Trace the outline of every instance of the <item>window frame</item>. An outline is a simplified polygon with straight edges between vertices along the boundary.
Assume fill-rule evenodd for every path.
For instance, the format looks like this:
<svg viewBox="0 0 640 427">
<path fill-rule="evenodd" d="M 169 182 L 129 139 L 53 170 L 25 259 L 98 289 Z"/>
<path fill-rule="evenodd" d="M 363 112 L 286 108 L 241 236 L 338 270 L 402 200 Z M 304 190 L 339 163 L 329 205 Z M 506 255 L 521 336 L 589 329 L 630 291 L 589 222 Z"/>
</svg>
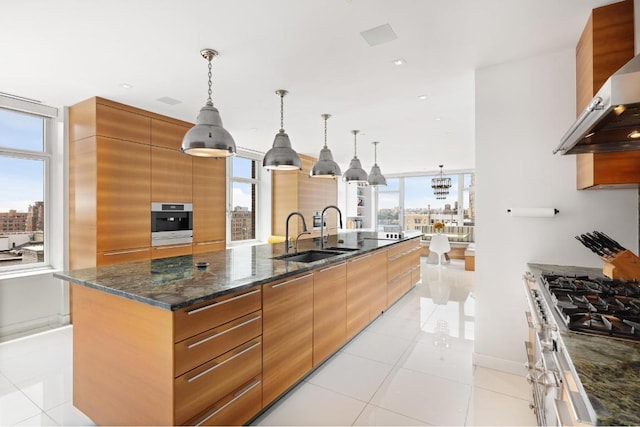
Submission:
<svg viewBox="0 0 640 427">
<path fill-rule="evenodd" d="M 251 245 L 260 243 L 259 239 L 261 228 L 259 217 L 261 210 L 262 193 L 261 188 L 262 172 L 262 164 L 263 154 L 238 147 L 235 156 L 227 157 L 227 177 L 226 181 L 227 185 L 226 228 L 226 235 L 227 247 L 232 246 Z M 248 184 L 253 184 L 255 189 L 255 212 L 253 212 L 254 235 L 254 239 L 238 240 L 231 240 L 231 222 L 233 211 L 233 186 L 234 182 Z M 241 157 L 256 162 L 255 173 L 255 178 L 233 177 L 233 157 Z"/>
<path fill-rule="evenodd" d="M 7 278 L 11 276 L 26 274 L 33 272 L 39 272 L 45 269 L 49 270 L 54 269 L 51 251 L 53 247 L 52 240 L 54 233 L 52 228 L 54 212 L 52 196 L 55 176 L 57 175 L 53 169 L 54 165 L 58 163 L 54 154 L 54 147 L 56 140 L 56 122 L 58 118 L 58 109 L 29 99 L 11 96 L 0 93 L 0 109 L 36 116 L 43 120 L 43 142 L 42 151 L 29 150 L 0 146 L 0 157 L 12 157 L 17 159 L 36 160 L 43 161 L 43 213 L 44 217 L 43 224 L 43 247 L 44 251 L 43 262 L 15 265 L 0 267 L 0 278 Z M 60 244 L 61 250 L 64 245 Z"/>
</svg>

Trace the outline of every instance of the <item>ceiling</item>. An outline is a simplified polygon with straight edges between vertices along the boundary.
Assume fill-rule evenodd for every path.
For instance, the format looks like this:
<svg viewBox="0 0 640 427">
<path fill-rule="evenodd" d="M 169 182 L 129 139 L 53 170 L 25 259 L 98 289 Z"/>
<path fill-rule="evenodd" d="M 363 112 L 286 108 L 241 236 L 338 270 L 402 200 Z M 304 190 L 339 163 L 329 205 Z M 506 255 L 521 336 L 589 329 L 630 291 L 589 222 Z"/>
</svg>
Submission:
<svg viewBox="0 0 640 427">
<path fill-rule="evenodd" d="M 333 115 L 328 122 L 328 145 L 344 172 L 354 152 L 352 129 L 359 129 L 357 153 L 365 169 L 370 170 L 374 157 L 372 141 L 378 141 L 378 162 L 384 174 L 437 171 L 440 163 L 448 171 L 474 168 L 474 69 L 567 48 L 574 48 L 591 9 L 613 1 L 595 0 L 117 0 L 3 0 L 0 23 L 1 92 L 38 100 L 53 106 L 68 106 L 90 97 L 98 96 L 191 122 L 207 99 L 207 64 L 198 51 L 207 47 L 221 52 L 213 64 L 213 100 L 238 147 L 267 152 L 280 125 L 278 88 L 290 91 L 284 99 L 284 126 L 296 151 L 317 157 L 323 143 L 323 112 Z M 359 33 L 389 23 L 397 39 L 371 47 Z M 157 100 L 165 96 L 181 102 L 172 106 Z M 392 62 L 400 57 L 407 62 L 399 67 Z"/>
</svg>

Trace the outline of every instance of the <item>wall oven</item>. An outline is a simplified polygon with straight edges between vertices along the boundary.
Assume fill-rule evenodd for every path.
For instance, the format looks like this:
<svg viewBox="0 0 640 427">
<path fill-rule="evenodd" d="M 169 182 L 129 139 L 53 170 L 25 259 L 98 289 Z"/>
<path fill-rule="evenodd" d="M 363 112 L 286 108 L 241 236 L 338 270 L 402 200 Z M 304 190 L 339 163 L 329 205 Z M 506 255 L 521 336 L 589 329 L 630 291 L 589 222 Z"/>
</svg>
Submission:
<svg viewBox="0 0 640 427">
<path fill-rule="evenodd" d="M 191 203 L 177 203 L 153 202 L 151 205 L 151 246 L 158 246 L 180 244 L 192 243 L 193 239 L 193 208 Z"/>
</svg>

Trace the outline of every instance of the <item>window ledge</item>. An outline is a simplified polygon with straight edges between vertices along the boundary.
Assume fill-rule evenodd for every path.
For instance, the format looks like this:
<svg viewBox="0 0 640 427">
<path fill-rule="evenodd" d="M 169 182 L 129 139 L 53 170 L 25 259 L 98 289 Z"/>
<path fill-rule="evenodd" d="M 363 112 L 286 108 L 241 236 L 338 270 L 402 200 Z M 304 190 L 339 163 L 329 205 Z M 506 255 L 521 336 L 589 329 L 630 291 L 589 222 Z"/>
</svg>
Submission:
<svg viewBox="0 0 640 427">
<path fill-rule="evenodd" d="M 31 269 L 24 269 L 0 272 L 0 280 L 4 280 L 42 275 L 51 274 L 62 270 L 55 268 L 51 266 L 44 266 L 40 267 Z"/>
</svg>

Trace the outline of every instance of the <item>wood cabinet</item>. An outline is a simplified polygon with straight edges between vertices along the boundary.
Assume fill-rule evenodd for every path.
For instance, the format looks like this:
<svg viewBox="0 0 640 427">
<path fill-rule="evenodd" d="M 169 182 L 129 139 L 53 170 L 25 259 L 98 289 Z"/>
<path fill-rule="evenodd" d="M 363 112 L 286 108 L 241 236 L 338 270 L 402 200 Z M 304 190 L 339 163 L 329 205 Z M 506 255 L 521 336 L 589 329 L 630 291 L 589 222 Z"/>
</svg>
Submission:
<svg viewBox="0 0 640 427">
<path fill-rule="evenodd" d="M 612 4 L 593 9 L 576 48 L 576 111 L 578 116 L 591 101 L 606 80 L 616 71 L 634 56 L 634 13 L 633 0 L 624 0 Z M 625 152 L 577 154 L 576 158 L 577 164 L 577 188 L 581 189 L 616 186 L 616 188 L 637 187 L 640 182 L 640 151 L 627 151 Z"/>
<path fill-rule="evenodd" d="M 151 197 L 153 202 L 182 203 L 192 203 L 192 157 L 182 153 L 175 149 L 151 146 Z"/>
<path fill-rule="evenodd" d="M 376 278 L 370 275 L 371 262 L 372 254 L 367 254 L 347 261 L 347 313 L 346 334 L 348 339 L 362 330 L 369 322 L 369 300 L 370 296 L 369 292 L 372 281 L 379 280 L 387 281 L 383 278 Z"/>
<path fill-rule="evenodd" d="M 193 220 L 193 254 L 217 250 L 224 250 L 226 246 L 226 161 L 222 159 L 217 159 L 194 157 L 192 167 L 193 185 L 192 183 L 194 216 Z"/>
<path fill-rule="evenodd" d="M 151 182 L 150 143 L 150 118 L 117 107 L 117 104 L 101 104 L 96 97 L 69 108 L 69 236 L 70 268 L 74 269 L 146 259 L 150 257 L 150 194 Z"/>
<path fill-rule="evenodd" d="M 389 306 L 394 303 L 414 286 L 420 279 L 420 239 L 413 239 L 394 245 L 387 250 L 387 303 Z"/>
<path fill-rule="evenodd" d="M 287 278 L 263 285 L 263 401 L 268 404 L 285 392 L 307 373 L 312 369 L 313 311 L 313 287 L 314 283 L 313 272 L 300 275 Z"/>
<path fill-rule="evenodd" d="M 346 304 L 347 298 L 346 277 L 346 261 L 319 269 L 314 272 L 313 312 L 313 367 L 318 365 L 340 348 L 346 340 Z"/>
<path fill-rule="evenodd" d="M 173 312 L 78 285 L 74 285 L 73 297 L 76 308 L 74 330 L 74 405 L 84 412 L 99 425 L 117 425 L 244 424 L 262 409 L 262 295 L 260 286 L 220 297 L 213 300 Z"/>
<path fill-rule="evenodd" d="M 309 238 L 319 236 L 319 231 L 313 231 L 312 219 L 314 212 L 320 211 L 328 205 L 337 205 L 337 183 L 336 179 L 312 178 L 308 175 L 316 159 L 310 156 L 300 155 L 302 171 L 272 171 L 272 235 L 285 235 L 286 219 L 291 212 L 298 211 L 304 215 L 310 234 L 300 238 Z M 297 216 L 290 219 L 290 234 L 294 235 L 302 231 L 302 223 Z M 326 222 L 328 228 L 336 228 L 338 223 L 336 211 L 327 211 Z M 343 212 L 343 221 L 347 220 Z"/>
<path fill-rule="evenodd" d="M 367 274 L 369 278 L 369 294 L 369 321 L 371 322 L 381 314 L 387 307 L 387 250 L 380 250 L 373 253 L 369 262 L 369 268 Z"/>
</svg>

